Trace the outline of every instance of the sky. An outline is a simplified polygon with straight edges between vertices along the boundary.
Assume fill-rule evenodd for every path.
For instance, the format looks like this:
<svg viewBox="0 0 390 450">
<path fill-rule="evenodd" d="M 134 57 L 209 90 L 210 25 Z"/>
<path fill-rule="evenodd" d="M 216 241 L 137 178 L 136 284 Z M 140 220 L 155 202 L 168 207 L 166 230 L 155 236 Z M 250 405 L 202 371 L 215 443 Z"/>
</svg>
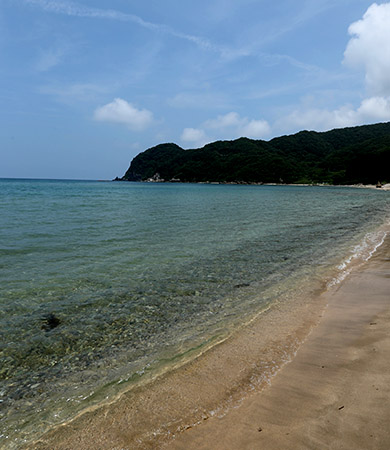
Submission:
<svg viewBox="0 0 390 450">
<path fill-rule="evenodd" d="M 0 0 L 0 177 L 91 179 L 109 179 L 123 175 L 133 158 L 142 151 L 163 142 L 174 142 L 184 148 L 198 148 L 209 142 L 246 137 L 266 140 L 305 129 L 323 131 L 335 128 L 390 121 L 390 3 L 355 0 L 200 0 L 194 2 L 179 0 L 79 0 Z"/>
</svg>

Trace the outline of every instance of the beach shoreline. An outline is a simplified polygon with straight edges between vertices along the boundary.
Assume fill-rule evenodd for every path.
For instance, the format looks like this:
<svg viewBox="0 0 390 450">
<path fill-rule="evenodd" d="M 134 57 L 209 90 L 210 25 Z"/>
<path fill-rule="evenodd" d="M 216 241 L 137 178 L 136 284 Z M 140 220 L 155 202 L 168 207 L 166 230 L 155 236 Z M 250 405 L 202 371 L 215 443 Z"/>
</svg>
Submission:
<svg viewBox="0 0 390 450">
<path fill-rule="evenodd" d="M 303 301 L 287 314 L 283 305 L 275 305 L 225 340 L 209 349 L 196 358 L 161 376 L 149 383 L 126 392 L 110 403 L 87 410 L 71 421 L 55 428 L 47 433 L 38 441 L 27 447 L 32 449 L 66 449 L 70 448 L 87 449 L 111 449 L 160 448 L 172 440 L 177 434 L 206 420 L 215 415 L 223 415 L 240 404 L 243 399 L 268 385 L 272 379 L 282 366 L 291 360 L 302 342 L 319 319 L 326 304 L 317 302 L 314 309 L 309 312 L 307 300 Z M 280 332 L 273 335 L 275 328 Z"/>
<path fill-rule="evenodd" d="M 389 237 L 363 269 L 357 269 L 343 282 L 326 293 L 319 287 L 315 295 L 294 302 L 293 309 L 288 304 L 276 304 L 221 344 L 215 346 L 196 359 L 175 370 L 156 379 L 152 384 L 127 392 L 114 402 L 86 412 L 70 422 L 60 426 L 49 432 L 28 448 L 41 449 L 64 449 L 68 448 L 93 449 L 160 448 L 171 445 L 175 448 L 219 448 L 214 446 L 208 447 L 209 438 L 194 438 L 192 434 L 203 433 L 204 428 L 214 433 L 213 428 L 229 418 L 236 411 L 242 411 L 252 399 L 272 389 L 276 382 L 291 364 L 285 364 L 296 359 L 295 355 L 306 339 L 310 342 L 319 322 L 323 324 L 322 315 L 328 314 L 327 305 L 332 304 L 349 283 L 383 257 L 390 247 Z M 224 448 L 245 448 L 245 441 L 241 447 L 219 447 Z M 282 369 L 281 373 L 274 377 Z"/>
<path fill-rule="evenodd" d="M 321 321 L 298 351 L 296 356 L 273 380 L 269 387 L 249 398 L 238 408 L 229 412 L 225 417 L 213 419 L 196 428 L 187 430 L 166 447 L 173 450 L 190 449 L 299 449 L 388 449 L 390 445 L 390 432 L 388 426 L 390 415 L 388 400 L 390 393 L 390 337 L 388 331 L 390 327 L 390 238 L 384 244 L 365 266 L 352 272 L 336 291 L 323 294 L 328 300 L 328 306 Z"/>
<path fill-rule="evenodd" d="M 234 181 L 230 182 L 216 181 L 201 181 L 189 182 L 177 180 L 162 180 L 158 179 L 156 180 L 151 178 L 146 180 L 136 181 L 140 183 L 155 184 L 189 184 L 212 185 L 230 185 L 253 186 L 279 186 L 302 187 L 324 187 L 347 188 L 372 189 L 384 191 L 390 191 L 390 183 L 376 185 L 374 184 L 365 184 L 361 183 L 357 184 L 339 184 L 317 183 L 275 183 L 243 181 Z M 124 182 L 128 182 L 130 181 L 116 178 L 113 180 L 99 180 L 97 181 Z"/>
</svg>

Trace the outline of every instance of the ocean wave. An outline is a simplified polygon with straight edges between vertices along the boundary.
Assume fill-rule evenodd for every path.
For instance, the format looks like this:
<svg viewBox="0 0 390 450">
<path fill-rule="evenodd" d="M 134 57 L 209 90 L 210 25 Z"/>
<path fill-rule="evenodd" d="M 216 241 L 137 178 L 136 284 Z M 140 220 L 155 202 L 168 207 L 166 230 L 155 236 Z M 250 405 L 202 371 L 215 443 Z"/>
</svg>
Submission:
<svg viewBox="0 0 390 450">
<path fill-rule="evenodd" d="M 379 229 L 366 233 L 361 241 L 356 245 L 355 245 L 350 253 L 337 267 L 338 274 L 327 283 L 327 288 L 329 289 L 341 283 L 352 271 L 356 267 L 369 260 L 383 244 L 390 231 L 390 221 L 385 222 Z"/>
</svg>

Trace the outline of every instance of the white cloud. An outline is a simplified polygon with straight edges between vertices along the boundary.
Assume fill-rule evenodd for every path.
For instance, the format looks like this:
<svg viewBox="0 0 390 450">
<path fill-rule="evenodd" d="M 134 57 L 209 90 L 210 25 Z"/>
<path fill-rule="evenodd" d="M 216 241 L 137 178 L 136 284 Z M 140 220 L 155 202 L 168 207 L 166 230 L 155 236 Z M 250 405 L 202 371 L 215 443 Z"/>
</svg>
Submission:
<svg viewBox="0 0 390 450">
<path fill-rule="evenodd" d="M 228 139 L 235 139 L 241 137 L 246 137 L 256 139 L 264 138 L 270 136 L 271 128 L 266 120 L 251 120 L 245 117 L 241 117 L 237 112 L 230 112 L 224 115 L 221 115 L 216 118 L 205 121 L 200 128 L 185 128 L 181 136 L 181 140 L 188 143 L 192 143 L 201 146 L 205 144 L 219 139 L 223 140 Z"/>
<path fill-rule="evenodd" d="M 181 138 L 182 141 L 188 143 L 197 147 L 201 147 L 203 146 L 210 141 L 207 137 L 204 131 L 205 130 L 200 129 L 190 128 L 185 128 L 182 133 Z"/>
<path fill-rule="evenodd" d="M 280 119 L 274 124 L 274 128 L 283 132 L 295 131 L 305 129 L 320 131 L 324 131 L 334 128 L 340 128 L 360 125 L 382 121 L 390 121 L 390 97 L 370 97 L 362 101 L 359 107 L 355 109 L 351 105 L 346 105 L 334 110 L 319 109 L 313 108 L 299 108 L 295 110 L 290 114 Z"/>
<path fill-rule="evenodd" d="M 251 120 L 248 124 L 243 127 L 242 132 L 243 130 L 243 135 L 249 137 L 256 139 L 257 138 L 264 138 L 262 137 L 267 136 L 270 134 L 271 130 L 270 126 L 267 121 L 263 120 Z"/>
<path fill-rule="evenodd" d="M 119 21 L 124 22 L 131 22 L 149 30 L 168 35 L 191 42 L 200 48 L 219 53 L 223 56 L 234 57 L 239 57 L 246 53 L 245 51 L 228 49 L 228 48 L 214 44 L 205 38 L 199 36 L 187 34 L 176 30 L 164 24 L 160 24 L 147 21 L 138 16 L 111 9 L 104 9 L 89 7 L 73 2 L 62 0 L 23 0 L 27 4 L 38 7 L 48 12 L 70 16 L 83 18 L 102 19 Z"/>
<path fill-rule="evenodd" d="M 344 62 L 348 65 L 355 68 L 364 68 L 366 75 L 366 81 L 368 89 L 376 95 L 390 96 L 390 3 L 384 3 L 379 5 L 374 2 L 367 10 L 362 19 L 351 24 L 349 28 L 349 33 L 352 37 L 348 44 L 344 54 Z"/>
<path fill-rule="evenodd" d="M 321 131 L 337 128 L 359 125 L 381 121 L 390 121 L 390 3 L 377 4 L 373 3 L 367 10 L 362 19 L 351 24 L 348 30 L 351 37 L 344 53 L 344 64 L 357 69 L 362 68 L 365 72 L 365 78 L 367 89 L 373 95 L 362 100 L 360 105 L 355 108 L 349 104 L 333 110 L 314 108 L 310 106 L 303 106 L 277 121 L 274 125 L 275 130 L 286 132 L 295 131 L 301 129 L 313 129 Z"/>
<path fill-rule="evenodd" d="M 141 131 L 145 129 L 153 123 L 153 114 L 149 111 L 145 109 L 140 110 L 136 108 L 131 104 L 120 98 L 116 98 L 114 101 L 96 109 L 94 115 L 95 120 L 125 124 L 134 130 Z"/>
<path fill-rule="evenodd" d="M 364 100 L 358 110 L 358 114 L 363 118 L 370 121 L 390 121 L 390 97 L 372 97 Z"/>
<path fill-rule="evenodd" d="M 246 117 L 242 117 L 236 112 L 230 112 L 226 114 L 219 116 L 215 119 L 208 120 L 202 125 L 207 129 L 213 130 L 219 134 L 223 134 L 228 137 L 235 138 L 244 136 L 250 138 L 263 138 L 269 135 L 270 131 L 270 127 L 267 121 L 263 120 L 251 120 Z"/>
<path fill-rule="evenodd" d="M 344 106 L 335 110 L 331 110 L 312 108 L 298 108 L 288 115 L 278 120 L 275 124 L 276 128 L 288 131 L 293 130 L 293 131 L 305 129 L 311 130 L 322 131 L 328 130 L 332 128 L 339 128 L 356 125 L 358 123 L 357 116 L 357 112 L 353 110 L 351 106 Z"/>
</svg>

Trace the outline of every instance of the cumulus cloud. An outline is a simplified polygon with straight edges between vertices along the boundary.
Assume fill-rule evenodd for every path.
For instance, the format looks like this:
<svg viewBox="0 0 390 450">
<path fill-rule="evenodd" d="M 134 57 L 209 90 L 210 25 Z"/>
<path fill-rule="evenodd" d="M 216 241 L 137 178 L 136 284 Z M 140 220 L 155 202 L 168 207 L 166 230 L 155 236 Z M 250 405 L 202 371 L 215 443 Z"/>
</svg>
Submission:
<svg viewBox="0 0 390 450">
<path fill-rule="evenodd" d="M 196 146 L 201 147 L 207 143 L 209 141 L 204 131 L 204 130 L 192 128 L 185 128 L 182 133 L 181 138 L 182 141 Z"/>
<path fill-rule="evenodd" d="M 331 110 L 311 108 L 299 108 L 295 110 L 290 114 L 277 121 L 274 125 L 275 129 L 281 130 L 287 132 L 303 129 L 307 129 L 319 131 L 323 131 L 335 128 L 340 128 L 354 126 L 383 121 L 390 121 L 390 98 L 380 97 L 371 97 L 363 100 L 358 108 L 354 108 L 349 105 L 343 106 L 337 109 Z"/>
<path fill-rule="evenodd" d="M 216 118 L 205 121 L 200 128 L 185 128 L 181 136 L 181 140 L 189 143 L 193 143 L 199 145 L 219 139 L 235 139 L 241 137 L 246 137 L 256 139 L 267 137 L 271 133 L 271 128 L 267 121 L 263 120 L 251 120 L 246 117 L 242 117 L 236 112 L 230 112 L 224 115 L 221 115 Z"/>
<path fill-rule="evenodd" d="M 320 131 L 383 121 L 390 121 L 390 3 L 377 4 L 373 3 L 367 10 L 360 20 L 351 24 L 348 31 L 351 36 L 344 53 L 344 63 L 354 69 L 362 69 L 365 73 L 365 82 L 370 96 L 362 100 L 358 107 L 347 105 L 331 110 L 308 107 L 298 108 L 286 116 L 280 119 L 274 124 L 274 128 L 286 132 L 295 131 L 299 129 L 314 129 Z"/>
<path fill-rule="evenodd" d="M 369 119 L 367 120 L 384 121 L 390 121 L 390 97 L 372 97 L 364 100 L 358 110 L 358 114 L 362 117 Z"/>
<path fill-rule="evenodd" d="M 217 117 L 217 118 L 206 121 L 203 125 L 206 129 L 214 130 L 218 133 L 224 133 L 231 137 L 239 137 L 243 136 L 251 138 L 262 138 L 266 136 L 270 133 L 270 127 L 267 121 L 263 120 L 251 120 L 246 117 L 242 117 L 236 112 L 229 112 L 229 113 Z"/>
<path fill-rule="evenodd" d="M 251 120 L 250 122 L 245 125 L 242 129 L 242 131 L 244 136 L 254 138 L 254 139 L 258 138 L 262 138 L 270 134 L 271 130 L 270 126 L 267 121 L 263 120 Z"/>
<path fill-rule="evenodd" d="M 344 106 L 338 109 L 331 110 L 316 108 L 298 108 L 288 115 L 277 121 L 275 125 L 277 129 L 281 129 L 286 131 L 306 129 L 319 131 L 323 131 L 331 129 L 357 125 L 359 121 L 357 112 L 350 106 Z"/>
<path fill-rule="evenodd" d="M 149 111 L 145 109 L 140 110 L 136 108 L 130 103 L 120 98 L 116 98 L 114 101 L 96 109 L 94 115 L 95 120 L 109 122 L 124 124 L 136 131 L 141 131 L 145 129 L 153 123 L 153 114 Z"/>
<path fill-rule="evenodd" d="M 368 89 L 375 95 L 390 96 L 390 3 L 379 4 L 373 3 L 367 10 L 362 19 L 351 24 L 348 31 L 352 37 L 348 44 L 344 54 L 344 62 L 348 65 L 355 68 L 364 68 L 366 75 L 366 81 Z"/>
</svg>

